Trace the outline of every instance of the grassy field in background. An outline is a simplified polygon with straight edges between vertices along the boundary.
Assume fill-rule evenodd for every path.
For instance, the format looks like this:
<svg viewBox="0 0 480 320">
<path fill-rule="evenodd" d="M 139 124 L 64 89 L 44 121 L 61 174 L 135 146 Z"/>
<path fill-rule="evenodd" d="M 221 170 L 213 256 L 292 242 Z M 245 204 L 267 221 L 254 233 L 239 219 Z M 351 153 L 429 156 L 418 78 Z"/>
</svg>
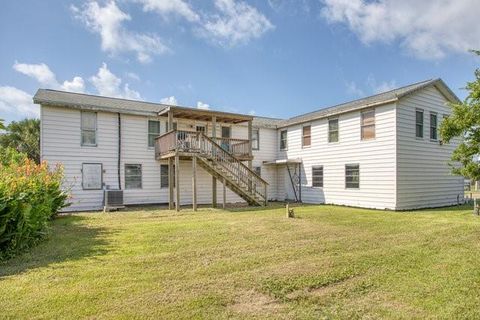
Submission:
<svg viewBox="0 0 480 320">
<path fill-rule="evenodd" d="M 27 253 L 0 265 L 0 318 L 24 319 L 133 318 L 173 318 L 177 319 L 208 318 L 300 318 L 304 319 L 335 318 L 389 318 L 393 319 L 428 318 L 480 318 L 480 218 L 473 216 L 469 207 L 459 207 L 409 212 L 390 212 L 331 206 L 306 206 L 295 208 L 296 219 L 286 219 L 284 208 L 222 210 L 202 209 L 196 213 L 186 210 L 180 213 L 152 208 L 139 208 L 117 213 L 86 213 L 58 218 L 54 221 L 49 239 Z"/>
</svg>

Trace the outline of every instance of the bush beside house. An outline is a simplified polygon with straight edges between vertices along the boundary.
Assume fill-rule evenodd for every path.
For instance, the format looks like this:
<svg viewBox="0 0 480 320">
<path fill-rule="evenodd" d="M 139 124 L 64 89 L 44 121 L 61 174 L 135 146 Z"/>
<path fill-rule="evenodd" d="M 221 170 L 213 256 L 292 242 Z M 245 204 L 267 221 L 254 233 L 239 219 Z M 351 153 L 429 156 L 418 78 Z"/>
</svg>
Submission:
<svg viewBox="0 0 480 320">
<path fill-rule="evenodd" d="M 35 244 L 47 234 L 49 221 L 62 207 L 66 206 L 67 193 L 61 190 L 63 175 L 62 167 L 49 168 L 45 162 L 37 164 L 25 155 L 11 148 L 0 148 L 0 260 L 6 259 Z"/>
</svg>

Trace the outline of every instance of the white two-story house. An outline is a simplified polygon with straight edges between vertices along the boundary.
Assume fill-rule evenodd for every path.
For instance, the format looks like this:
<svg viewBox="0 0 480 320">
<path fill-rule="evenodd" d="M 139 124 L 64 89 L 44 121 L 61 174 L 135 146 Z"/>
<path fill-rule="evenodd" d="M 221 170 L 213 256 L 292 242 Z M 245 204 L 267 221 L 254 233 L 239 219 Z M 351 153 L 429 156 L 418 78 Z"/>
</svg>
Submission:
<svg viewBox="0 0 480 320">
<path fill-rule="evenodd" d="M 421 82 L 383 93 L 284 120 L 144 102 L 41 89 L 35 95 L 34 102 L 41 105 L 41 158 L 51 164 L 62 163 L 65 171 L 65 187 L 70 189 L 72 205 L 66 210 L 95 210 L 103 207 L 105 189 L 123 189 L 123 200 L 126 205 L 164 203 L 179 210 L 181 205 L 220 204 L 235 202 L 246 202 L 252 205 L 264 205 L 271 200 L 334 204 L 382 209 L 400 210 L 453 205 L 463 201 L 463 178 L 451 174 L 448 162 L 458 140 L 444 145 L 438 135 L 439 126 L 450 111 L 449 102 L 459 102 L 457 98 L 441 79 Z"/>
</svg>

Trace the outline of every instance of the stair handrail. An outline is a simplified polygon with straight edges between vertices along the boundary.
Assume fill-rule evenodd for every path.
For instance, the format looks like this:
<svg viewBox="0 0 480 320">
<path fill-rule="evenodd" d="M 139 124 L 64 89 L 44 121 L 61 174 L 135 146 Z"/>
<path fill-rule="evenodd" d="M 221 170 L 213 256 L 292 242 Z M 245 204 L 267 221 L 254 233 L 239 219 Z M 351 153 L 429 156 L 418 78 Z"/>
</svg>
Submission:
<svg viewBox="0 0 480 320">
<path fill-rule="evenodd" d="M 227 170 L 231 172 L 241 181 L 245 188 L 250 191 L 261 196 L 265 202 L 267 200 L 266 187 L 269 184 L 255 172 L 219 145 L 212 139 L 202 132 L 199 132 L 199 147 L 200 151 L 214 158 L 218 164 L 222 165 Z"/>
</svg>

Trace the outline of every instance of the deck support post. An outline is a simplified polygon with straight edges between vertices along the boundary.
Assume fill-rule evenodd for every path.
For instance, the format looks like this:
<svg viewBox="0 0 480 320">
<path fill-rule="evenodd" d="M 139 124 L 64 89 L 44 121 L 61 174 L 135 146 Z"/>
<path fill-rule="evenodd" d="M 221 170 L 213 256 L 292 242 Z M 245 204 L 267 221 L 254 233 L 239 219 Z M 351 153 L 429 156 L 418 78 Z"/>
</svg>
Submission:
<svg viewBox="0 0 480 320">
<path fill-rule="evenodd" d="M 174 204 L 174 160 L 171 156 L 169 159 L 168 157 L 168 178 L 169 198 L 169 210 L 173 210 Z"/>
<path fill-rule="evenodd" d="M 192 177 L 192 200 L 193 211 L 197 211 L 197 157 L 194 155 L 192 158 L 192 172 L 193 170 Z"/>
<path fill-rule="evenodd" d="M 176 196 L 175 207 L 176 211 L 180 211 L 180 180 L 179 171 L 180 167 L 179 156 L 177 152 L 175 155 L 175 182 Z"/>
<path fill-rule="evenodd" d="M 226 180 L 224 176 L 223 181 L 223 209 L 227 208 L 226 207 Z"/>
<path fill-rule="evenodd" d="M 212 207 L 216 208 L 217 206 L 217 180 L 216 178 L 212 176 Z M 216 116 L 212 116 L 212 137 L 215 142 L 216 134 Z"/>
</svg>

